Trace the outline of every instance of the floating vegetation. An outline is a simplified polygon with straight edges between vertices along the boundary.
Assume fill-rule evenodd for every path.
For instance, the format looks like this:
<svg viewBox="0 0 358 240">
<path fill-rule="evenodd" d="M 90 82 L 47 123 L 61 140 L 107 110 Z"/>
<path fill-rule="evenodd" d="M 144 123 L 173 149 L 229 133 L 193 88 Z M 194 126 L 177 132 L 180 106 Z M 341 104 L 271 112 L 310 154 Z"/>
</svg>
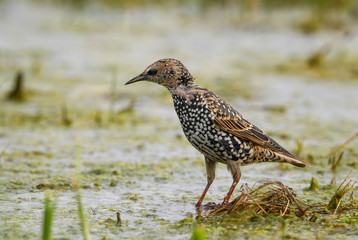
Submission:
<svg viewBox="0 0 358 240">
<path fill-rule="evenodd" d="M 286 113 L 287 109 L 287 106 L 281 105 L 268 105 L 270 106 L 265 106 L 264 108 L 265 110 L 273 113 L 282 114 Z"/>
<path fill-rule="evenodd" d="M 196 226 L 194 229 L 193 233 L 190 239 L 193 240 L 205 240 L 207 239 L 206 235 L 204 231 L 204 228 L 200 226 Z"/>
<path fill-rule="evenodd" d="M 312 178 L 310 182 L 310 186 L 306 189 L 309 191 L 312 191 L 317 192 L 320 186 L 317 180 L 313 177 Z"/>
<path fill-rule="evenodd" d="M 337 221 L 351 224 L 358 223 L 358 217 L 344 217 L 337 220 Z"/>
</svg>

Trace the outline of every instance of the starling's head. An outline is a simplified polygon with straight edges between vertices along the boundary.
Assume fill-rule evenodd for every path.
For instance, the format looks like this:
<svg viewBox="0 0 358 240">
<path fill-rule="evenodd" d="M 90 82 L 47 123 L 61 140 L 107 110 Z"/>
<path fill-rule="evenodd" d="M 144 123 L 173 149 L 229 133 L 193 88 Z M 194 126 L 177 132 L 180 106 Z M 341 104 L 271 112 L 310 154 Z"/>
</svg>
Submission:
<svg viewBox="0 0 358 240">
<path fill-rule="evenodd" d="M 176 88 L 180 86 L 188 86 L 193 85 L 194 79 L 185 66 L 179 61 L 175 59 L 168 58 L 162 59 L 157 61 L 149 66 L 140 74 L 126 83 L 126 85 L 129 84 L 140 81 L 148 81 L 160 84 L 166 87 L 171 88 Z"/>
</svg>

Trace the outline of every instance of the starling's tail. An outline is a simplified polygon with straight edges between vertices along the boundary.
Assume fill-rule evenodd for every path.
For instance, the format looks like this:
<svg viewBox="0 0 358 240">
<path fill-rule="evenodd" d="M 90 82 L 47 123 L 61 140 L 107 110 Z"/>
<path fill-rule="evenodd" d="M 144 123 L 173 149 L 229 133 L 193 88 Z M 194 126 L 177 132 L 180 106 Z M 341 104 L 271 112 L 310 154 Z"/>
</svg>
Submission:
<svg viewBox="0 0 358 240">
<path fill-rule="evenodd" d="M 298 167 L 302 167 L 302 168 L 307 166 L 308 164 L 304 162 L 303 161 L 296 158 L 280 154 L 277 154 L 283 159 L 285 160 L 283 161 L 289 163 Z"/>
</svg>

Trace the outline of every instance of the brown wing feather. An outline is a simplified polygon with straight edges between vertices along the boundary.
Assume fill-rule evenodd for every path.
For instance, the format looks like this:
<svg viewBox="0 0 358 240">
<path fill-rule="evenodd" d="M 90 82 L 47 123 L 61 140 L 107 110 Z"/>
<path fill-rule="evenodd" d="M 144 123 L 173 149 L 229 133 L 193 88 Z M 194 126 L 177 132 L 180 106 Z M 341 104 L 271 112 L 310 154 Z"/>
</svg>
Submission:
<svg viewBox="0 0 358 240">
<path fill-rule="evenodd" d="M 291 154 L 281 146 L 278 143 L 268 136 L 261 130 L 254 125 L 250 123 L 246 120 L 242 118 L 241 119 L 235 118 L 225 119 L 215 116 L 214 121 L 215 125 L 220 129 L 224 131 L 232 134 L 237 137 L 242 139 L 246 139 L 271 150 L 275 152 L 278 152 L 291 157 L 295 157 Z"/>
<path fill-rule="evenodd" d="M 214 124 L 220 129 L 226 132 L 230 133 L 239 138 L 248 140 L 271 150 L 293 158 L 296 158 L 281 146 L 275 141 L 254 125 L 249 122 L 243 118 L 241 114 L 233 108 L 222 99 L 213 93 L 209 91 L 204 94 L 204 96 L 209 108 L 214 114 Z"/>
</svg>

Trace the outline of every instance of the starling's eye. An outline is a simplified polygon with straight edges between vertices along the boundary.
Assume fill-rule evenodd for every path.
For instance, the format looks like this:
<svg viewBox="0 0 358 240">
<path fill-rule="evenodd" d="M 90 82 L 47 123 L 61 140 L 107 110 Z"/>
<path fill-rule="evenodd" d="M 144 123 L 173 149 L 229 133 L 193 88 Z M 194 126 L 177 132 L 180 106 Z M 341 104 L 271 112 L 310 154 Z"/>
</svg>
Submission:
<svg viewBox="0 0 358 240">
<path fill-rule="evenodd" d="M 174 75 L 175 73 L 175 72 L 172 68 L 170 71 L 170 74 Z"/>
<path fill-rule="evenodd" d="M 146 73 L 149 75 L 156 75 L 158 70 L 156 69 L 151 69 Z"/>
</svg>

